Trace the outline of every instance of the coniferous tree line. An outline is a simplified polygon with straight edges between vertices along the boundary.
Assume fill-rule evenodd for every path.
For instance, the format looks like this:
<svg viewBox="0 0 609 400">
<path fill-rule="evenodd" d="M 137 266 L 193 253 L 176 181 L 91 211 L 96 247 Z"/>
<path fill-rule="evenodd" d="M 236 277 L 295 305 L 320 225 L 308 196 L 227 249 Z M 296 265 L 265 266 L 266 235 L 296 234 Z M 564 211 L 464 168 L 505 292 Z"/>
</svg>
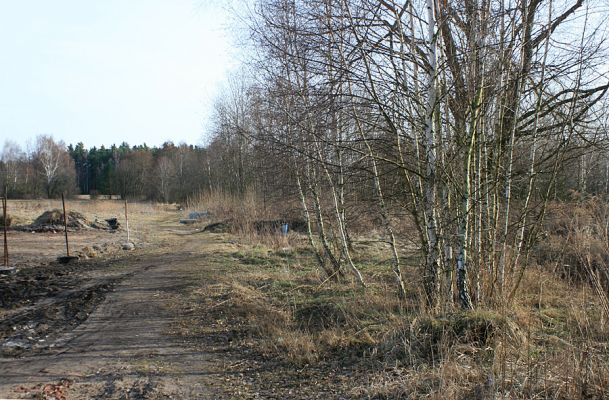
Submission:
<svg viewBox="0 0 609 400">
<path fill-rule="evenodd" d="M 238 173 L 237 162 L 230 162 L 236 156 L 229 143 L 214 139 L 208 147 L 181 144 L 177 146 L 168 141 L 159 147 L 150 147 L 144 144 L 132 146 L 126 144 L 86 148 L 83 143 L 68 145 L 47 135 L 37 137 L 35 147 L 24 150 L 14 142 L 6 141 L 3 146 L 0 161 L 0 185 L 10 198 L 58 198 L 61 194 L 120 195 L 124 198 L 170 202 L 183 201 L 194 194 L 209 190 L 224 190 L 237 193 L 245 185 L 243 167 Z M 241 166 L 247 161 L 243 158 Z"/>
</svg>

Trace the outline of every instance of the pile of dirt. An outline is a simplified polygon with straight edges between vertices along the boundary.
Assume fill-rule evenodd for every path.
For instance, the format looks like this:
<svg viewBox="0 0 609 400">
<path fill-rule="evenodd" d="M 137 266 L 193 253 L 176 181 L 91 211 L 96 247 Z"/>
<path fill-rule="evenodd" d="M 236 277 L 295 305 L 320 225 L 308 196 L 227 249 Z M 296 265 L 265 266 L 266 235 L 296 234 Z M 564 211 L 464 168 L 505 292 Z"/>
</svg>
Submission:
<svg viewBox="0 0 609 400">
<path fill-rule="evenodd" d="M 41 214 L 31 225 L 15 226 L 13 229 L 21 231 L 32 232 L 55 232 L 64 230 L 64 219 L 63 212 L 59 209 L 54 209 Z M 75 211 L 68 211 L 67 216 L 67 225 L 70 231 L 88 229 L 114 230 L 118 229 L 119 225 L 115 218 L 102 221 L 95 219 L 95 221 L 89 221 L 82 213 Z"/>
<path fill-rule="evenodd" d="M 57 383 L 37 384 L 33 386 L 19 386 L 16 390 L 16 392 L 29 396 L 26 398 L 43 399 L 65 400 L 68 398 L 67 393 L 68 389 L 72 386 L 73 382 L 67 378 L 62 378 Z"/>
<path fill-rule="evenodd" d="M 48 348 L 52 343 L 51 337 L 57 337 L 59 333 L 72 329 L 86 320 L 90 314 L 105 298 L 107 293 L 112 290 L 119 278 L 114 278 L 92 284 L 87 284 L 81 281 L 77 288 L 65 290 L 58 293 L 49 294 L 48 301 L 39 302 L 8 317 L 0 320 L 0 356 L 18 356 L 28 351 Z"/>
<path fill-rule="evenodd" d="M 204 232 L 219 233 L 226 233 L 238 231 L 240 228 L 253 229 L 258 233 L 271 234 L 287 233 L 292 231 L 302 233 L 306 233 L 306 222 L 298 219 L 287 219 L 261 220 L 240 224 L 231 219 L 209 224 L 204 227 L 202 231 Z M 183 220 L 187 222 L 191 220 Z M 287 231 L 283 230 L 287 227 Z"/>
<path fill-rule="evenodd" d="M 232 220 L 226 220 L 226 221 L 211 223 L 204 227 L 203 232 L 220 233 L 227 233 L 233 231 L 233 229 L 234 225 Z"/>
<path fill-rule="evenodd" d="M 53 263 L 46 265 L 20 268 L 8 275 L 0 275 L 0 309 L 4 312 L 0 321 L 0 356 L 18 356 L 25 352 L 47 348 L 61 332 L 70 330 L 87 319 L 90 313 L 104 300 L 106 295 L 114 286 L 127 275 L 114 275 L 99 277 L 99 272 L 107 269 L 110 264 L 106 261 L 63 264 Z M 97 244 L 95 251 L 104 251 Z"/>
<path fill-rule="evenodd" d="M 55 210 L 46 211 L 42 214 L 34 221 L 32 225 L 35 226 L 56 225 L 60 226 L 64 224 L 63 212 L 58 209 L 53 209 Z M 67 223 L 68 227 L 75 228 L 86 228 L 90 226 L 90 222 L 86 219 L 84 215 L 78 212 L 74 211 L 69 211 L 67 215 Z"/>
<path fill-rule="evenodd" d="M 84 266 L 52 264 L 52 266 L 41 268 L 20 268 L 10 275 L 0 275 L 0 308 L 9 309 L 31 303 L 37 299 L 52 295 L 62 289 L 76 287 L 78 283 L 78 277 L 75 273 Z"/>
</svg>

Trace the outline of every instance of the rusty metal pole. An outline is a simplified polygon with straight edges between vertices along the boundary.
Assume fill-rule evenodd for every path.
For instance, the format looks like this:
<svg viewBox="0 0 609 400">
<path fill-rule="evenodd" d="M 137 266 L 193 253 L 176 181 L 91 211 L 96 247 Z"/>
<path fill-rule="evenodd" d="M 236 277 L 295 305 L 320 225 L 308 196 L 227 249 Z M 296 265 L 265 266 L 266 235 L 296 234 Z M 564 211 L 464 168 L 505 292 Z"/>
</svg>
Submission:
<svg viewBox="0 0 609 400">
<path fill-rule="evenodd" d="M 126 222 L 127 238 L 127 243 L 130 243 L 130 236 L 129 225 L 128 214 L 128 210 L 127 199 L 124 199 L 125 218 Z"/>
<path fill-rule="evenodd" d="M 4 255 L 3 259 L 5 268 L 6 267 L 8 267 L 9 257 L 8 247 L 7 240 L 7 203 L 6 194 L 5 192 L 5 197 L 2 198 L 3 216 L 3 220 L 4 242 Z"/>
<path fill-rule="evenodd" d="M 63 210 L 64 228 L 66 247 L 66 254 L 69 258 L 70 257 L 69 248 L 68 236 L 67 225 L 67 219 L 65 203 L 64 195 L 62 192 L 62 202 Z"/>
</svg>

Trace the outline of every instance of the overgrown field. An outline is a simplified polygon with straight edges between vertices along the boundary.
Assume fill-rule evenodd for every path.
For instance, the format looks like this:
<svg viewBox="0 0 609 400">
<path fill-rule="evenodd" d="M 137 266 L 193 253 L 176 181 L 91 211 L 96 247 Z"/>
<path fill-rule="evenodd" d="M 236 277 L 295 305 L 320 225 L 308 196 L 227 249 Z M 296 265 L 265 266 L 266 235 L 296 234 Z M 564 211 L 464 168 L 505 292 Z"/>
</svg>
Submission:
<svg viewBox="0 0 609 400">
<path fill-rule="evenodd" d="M 176 316 L 168 333 L 186 346 L 194 346 L 200 354 L 211 354 L 219 378 L 206 380 L 229 398 L 358 398 L 391 399 L 407 398 L 472 399 L 503 398 L 602 399 L 609 395 L 609 336 L 606 283 L 609 246 L 606 204 L 596 200 L 570 204 L 554 204 L 549 212 L 544 237 L 535 247 L 516 296 L 509 303 L 477 303 L 475 310 L 464 311 L 456 306 L 430 311 L 425 301 L 420 252 L 415 241 L 398 243 L 406 285 L 406 296 L 400 299 L 391 268 L 388 243 L 373 229 L 361 229 L 353 238 L 352 259 L 364 276 L 368 287 L 360 287 L 348 273 L 338 280 L 329 279 L 319 267 L 304 233 L 292 232 L 285 236 L 274 230 L 257 230 L 260 221 L 273 221 L 280 217 L 259 207 L 253 200 L 235 201 L 220 197 L 203 199 L 181 211 L 179 205 L 132 204 L 132 240 L 139 244 L 134 255 L 112 249 L 83 260 L 75 271 L 46 265 L 22 255 L 37 239 L 41 257 L 54 259 L 55 243 L 61 252 L 62 234 L 12 232 L 13 251 L 23 269 L 12 277 L 56 274 L 47 281 L 77 297 L 97 283 L 114 285 L 106 278 L 121 277 L 129 264 L 148 257 L 177 265 L 184 283 L 171 297 L 171 308 Z M 75 253 L 94 243 L 118 244 L 125 240 L 125 230 L 114 232 L 84 229 L 74 233 Z M 120 202 L 70 203 L 72 208 L 91 220 L 120 215 L 123 206 Z M 14 214 L 26 225 L 45 210 L 56 208 L 56 203 L 14 202 Z M 71 329 L 53 315 L 72 315 L 53 302 L 52 316 L 44 309 L 47 329 Z M 38 301 L 54 294 L 43 284 L 23 286 L 32 289 L 17 300 Z M 181 225 L 177 222 L 193 211 L 206 211 L 206 218 L 193 225 Z M 76 304 L 74 324 L 81 324 L 92 310 L 86 309 L 79 318 Z M 205 226 L 221 221 L 216 231 L 204 230 Z M 5 334 L 13 329 L 7 318 Z M 33 307 L 15 302 L 10 307 Z"/>
<path fill-rule="evenodd" d="M 435 398 L 439 399 L 534 398 L 606 398 L 609 394 L 609 331 L 605 299 L 593 277 L 606 275 L 607 240 L 597 235 L 594 217 L 599 211 L 599 203 L 590 202 L 577 207 L 556 205 L 546 239 L 537 247 L 515 298 L 509 304 L 478 304 L 474 311 L 452 308 L 432 313 L 424 306 L 421 268 L 416 246 L 404 243 L 400 248 L 406 265 L 403 272 L 407 282 L 407 297 L 399 300 L 388 257 L 388 246 L 372 233 L 354 238 L 354 261 L 365 276 L 368 288 L 361 288 L 348 278 L 338 282 L 327 279 L 319 269 L 303 235 L 258 235 L 254 232 L 223 236 L 223 244 L 208 258 L 217 273 L 201 275 L 202 283 L 213 282 L 214 291 L 192 289 L 190 306 L 202 312 L 205 318 L 189 320 L 177 330 L 184 335 L 205 335 L 223 325 L 227 338 L 250 363 L 268 365 L 268 371 L 250 382 L 255 391 L 280 387 L 287 367 L 302 377 L 300 383 L 315 393 L 331 392 L 351 398 Z"/>
</svg>

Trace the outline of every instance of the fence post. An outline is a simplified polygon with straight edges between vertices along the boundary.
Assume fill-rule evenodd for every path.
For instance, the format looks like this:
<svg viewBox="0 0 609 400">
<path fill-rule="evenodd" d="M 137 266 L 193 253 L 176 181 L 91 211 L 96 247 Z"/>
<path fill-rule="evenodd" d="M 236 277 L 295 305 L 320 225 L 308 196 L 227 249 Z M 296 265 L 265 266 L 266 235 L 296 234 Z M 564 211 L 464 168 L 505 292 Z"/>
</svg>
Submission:
<svg viewBox="0 0 609 400">
<path fill-rule="evenodd" d="M 6 189 L 5 191 L 5 195 L 2 199 L 3 217 L 3 222 L 4 240 L 4 244 L 3 263 L 5 267 L 8 267 L 9 260 L 9 256 L 7 240 L 7 206 Z"/>
<path fill-rule="evenodd" d="M 64 228 L 66 247 L 66 253 L 67 257 L 70 257 L 69 248 L 68 236 L 67 225 L 67 219 L 65 203 L 64 195 L 62 192 L 62 202 L 63 210 Z"/>
<path fill-rule="evenodd" d="M 125 197 L 124 202 L 124 207 L 126 224 L 127 236 L 127 243 L 130 243 L 130 232 L 129 228 L 128 211 L 127 199 Z"/>
</svg>

